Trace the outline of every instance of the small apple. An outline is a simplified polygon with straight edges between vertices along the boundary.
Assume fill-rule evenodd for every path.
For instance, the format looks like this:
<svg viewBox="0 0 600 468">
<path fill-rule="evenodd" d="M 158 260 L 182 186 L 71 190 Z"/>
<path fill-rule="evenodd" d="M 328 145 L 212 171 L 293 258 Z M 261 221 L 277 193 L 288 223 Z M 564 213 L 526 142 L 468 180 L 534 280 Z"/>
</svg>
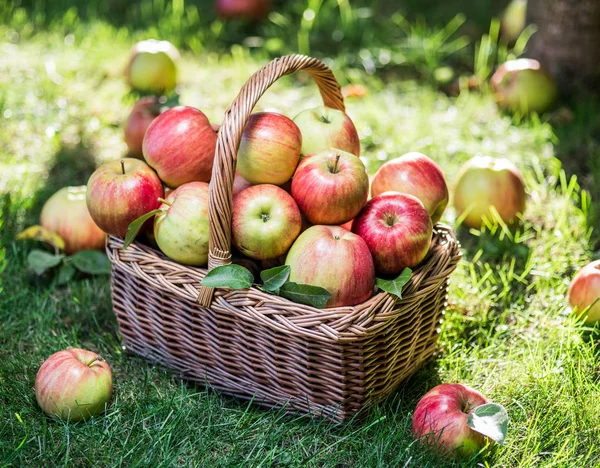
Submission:
<svg viewBox="0 0 600 468">
<path fill-rule="evenodd" d="M 267 15 L 270 8 L 271 0 L 216 0 L 216 6 L 217 14 L 223 19 L 246 19 L 257 20 L 261 19 Z"/>
<path fill-rule="evenodd" d="M 177 83 L 177 69 L 176 62 L 179 58 L 179 53 L 173 44 L 167 41 L 159 41 L 152 39 L 139 42 L 133 46 L 128 64 L 125 71 L 128 82 L 132 88 L 144 93 L 160 94 L 164 94 L 168 93 L 174 89 Z"/>
<path fill-rule="evenodd" d="M 286 253 L 300 232 L 302 224 L 300 211 L 293 198 L 281 188 L 270 184 L 260 184 L 248 188 L 240 193 L 233 202 L 232 217 L 232 241 L 236 248 L 245 255 L 251 258 L 259 260 L 274 259 Z"/>
<path fill-rule="evenodd" d="M 573 313 L 582 313 L 585 309 L 589 307 L 584 318 L 586 323 L 592 323 L 600 320 L 600 259 L 583 267 L 574 277 L 570 285 L 568 293 L 568 300 L 573 309 Z"/>
<path fill-rule="evenodd" d="M 59 235 L 65 242 L 65 253 L 70 254 L 83 250 L 102 250 L 105 244 L 106 234 L 96 224 L 90 215 L 86 203 L 86 186 L 79 186 L 75 187 L 64 187 L 51 196 L 43 206 L 40 217 L 40 225 Z"/>
<path fill-rule="evenodd" d="M 155 97 L 145 97 L 136 102 L 124 126 L 124 140 L 128 147 L 131 157 L 143 158 L 142 148 L 143 138 L 147 129 L 155 118 L 160 114 L 160 104 Z"/>
<path fill-rule="evenodd" d="M 110 367 L 106 361 L 96 353 L 78 348 L 72 348 L 52 354 L 42 365 L 37 374 L 35 382 L 35 393 L 38 404 L 45 413 L 63 420 L 78 421 L 103 413 L 112 395 L 112 375 Z"/>
<path fill-rule="evenodd" d="M 440 219 L 448 203 L 449 194 L 444 176 L 438 165 L 428 157 L 418 152 L 411 152 L 387 162 L 382 165 L 373 178 L 371 188 L 371 196 L 375 197 L 385 192 L 392 191 L 409 194 L 416 197 L 422 202 L 432 218 L 432 223 L 436 224 Z"/>
<path fill-rule="evenodd" d="M 292 195 L 302 212 L 311 224 L 336 225 L 342 224 L 352 219 L 359 213 L 368 198 L 369 182 L 365 167 L 360 158 L 341 150 L 335 149 L 326 149 L 304 158 L 297 168 L 292 181 Z"/>
<path fill-rule="evenodd" d="M 556 100 L 558 93 L 558 89 L 554 80 L 546 70 L 536 60 L 523 58 L 506 62 L 498 68 L 490 80 L 496 101 L 501 108 L 514 112 L 528 113 L 533 112 L 540 114 L 547 110 Z"/>
<path fill-rule="evenodd" d="M 525 28 L 526 20 L 527 0 L 512 0 L 502 14 L 500 25 L 500 35 L 509 42 L 513 42 L 517 40 Z"/>
<path fill-rule="evenodd" d="M 241 192 L 247 188 L 251 187 L 253 183 L 251 183 L 245 179 L 236 172 L 235 175 L 232 190 L 232 197 L 234 198 Z"/>
<path fill-rule="evenodd" d="M 147 163 L 156 170 L 160 178 L 168 187 L 175 188 L 191 181 L 210 182 L 215 153 L 217 136 L 208 119 L 200 110 L 187 106 L 179 106 L 167 110 L 154 120 L 147 130 L 143 142 L 143 154 Z"/>
<path fill-rule="evenodd" d="M 299 128 L 292 120 L 281 114 L 270 112 L 264 112 L 251 115 L 244 129 L 237 155 L 237 171 L 240 175 L 253 184 L 270 184 L 281 185 L 290 180 L 297 166 L 302 145 L 302 138 Z"/>
<path fill-rule="evenodd" d="M 169 194 L 165 202 L 159 207 L 165 211 L 155 216 L 154 225 L 154 237 L 161 251 L 170 258 L 181 264 L 199 266 L 206 266 L 208 261 L 209 243 L 208 196 L 208 182 L 190 182 L 180 186 Z"/>
<path fill-rule="evenodd" d="M 342 150 L 358 156 L 360 155 L 360 140 L 356 129 L 352 121 L 345 112 L 323 106 L 301 111 L 294 119 L 302 134 L 302 144 L 301 153 L 303 157 L 313 154 L 325 149 L 334 148 Z"/>
<path fill-rule="evenodd" d="M 285 263 L 290 266 L 290 272 L 289 281 L 299 283 L 319 286 L 327 290 L 332 295 L 325 307 L 351 306 L 364 302 L 372 296 L 375 282 L 375 272 L 372 258 L 367 245 L 363 239 L 341 227 L 317 225 L 309 228 L 298 237 L 288 252 Z"/>
<path fill-rule="evenodd" d="M 466 162 L 458 176 L 454 196 L 454 204 L 458 216 L 466 215 L 463 222 L 467 226 L 473 228 L 481 228 L 484 216 L 492 220 L 491 206 L 495 208 L 503 221 L 509 224 L 516 222 L 518 215 L 524 213 L 526 202 L 526 196 L 524 184 L 521 174 L 515 165 L 507 159 L 497 159 L 485 156 L 477 156 Z"/>
<path fill-rule="evenodd" d="M 412 268 L 421 262 L 429 251 L 432 235 L 432 224 L 430 216 L 422 203 L 415 196 L 394 192 L 386 192 L 370 200 L 354 220 L 352 227 L 352 231 L 364 239 L 373 257 L 376 271 L 383 275 L 397 275 L 406 267 Z"/>
<path fill-rule="evenodd" d="M 155 171 L 144 162 L 138 159 L 130 158 L 123 159 L 103 164 L 91 175 L 88 181 L 86 199 L 88 210 L 95 223 L 105 232 L 123 238 L 126 234 L 130 223 L 139 217 L 159 207 L 160 203 L 159 198 L 163 196 L 163 189 L 162 184 Z"/>
</svg>

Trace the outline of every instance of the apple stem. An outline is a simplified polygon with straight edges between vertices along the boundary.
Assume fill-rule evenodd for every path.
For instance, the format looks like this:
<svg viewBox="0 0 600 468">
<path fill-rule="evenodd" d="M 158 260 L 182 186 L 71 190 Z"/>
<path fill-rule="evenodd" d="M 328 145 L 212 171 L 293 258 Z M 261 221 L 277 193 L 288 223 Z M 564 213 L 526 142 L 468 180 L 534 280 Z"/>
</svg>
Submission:
<svg viewBox="0 0 600 468">
<path fill-rule="evenodd" d="M 158 199 L 160 202 L 169 206 L 172 206 L 172 202 L 169 201 L 163 198 L 159 197 Z"/>
<path fill-rule="evenodd" d="M 341 155 L 340 154 L 336 154 L 333 169 L 333 173 L 337 173 L 338 171 L 338 166 L 339 160 Z"/>
<path fill-rule="evenodd" d="M 94 363 L 99 362 L 105 361 L 104 360 L 100 355 L 96 355 L 94 359 L 87 364 L 88 367 L 92 367 Z"/>
<path fill-rule="evenodd" d="M 125 164 L 124 160 L 119 161 L 121 162 L 122 173 L 124 176 L 125 172 Z"/>
</svg>

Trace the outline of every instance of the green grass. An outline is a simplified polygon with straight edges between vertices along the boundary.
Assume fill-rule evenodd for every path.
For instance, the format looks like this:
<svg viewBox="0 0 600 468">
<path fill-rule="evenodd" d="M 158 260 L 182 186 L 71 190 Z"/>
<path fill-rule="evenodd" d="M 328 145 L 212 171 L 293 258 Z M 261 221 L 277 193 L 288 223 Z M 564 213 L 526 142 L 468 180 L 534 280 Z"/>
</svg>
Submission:
<svg viewBox="0 0 600 468">
<path fill-rule="evenodd" d="M 564 294 L 575 271 L 594 256 L 590 231 L 594 211 L 587 194 L 570 174 L 580 170 L 582 183 L 593 191 L 598 175 L 598 106 L 593 102 L 575 103 L 573 121 L 561 124 L 556 117 L 518 121 L 498 112 L 490 95 L 464 92 L 457 98 L 446 97 L 427 78 L 438 65 L 454 64 L 452 56 L 443 55 L 430 62 L 410 59 L 414 74 L 372 74 L 348 63 L 352 53 L 329 56 L 340 79 L 367 83 L 370 93 L 364 98 L 346 102 L 361 136 L 364 157 L 372 173 L 383 162 L 409 151 L 422 151 L 438 161 L 452 185 L 461 164 L 477 153 L 511 158 L 523 171 L 530 197 L 522 227 L 515 233 L 492 228 L 480 233 L 457 228 L 465 256 L 452 278 L 448 310 L 441 334 L 439 354 L 364 420 L 337 425 L 257 408 L 203 387 L 189 385 L 140 359 L 123 354 L 111 305 L 108 277 L 80 278 L 61 288 L 27 270 L 26 255 L 32 244 L 13 242 L 17 232 L 37 221 L 41 207 L 50 194 L 64 185 L 84 184 L 96 165 L 119 157 L 125 152 L 121 126 L 132 100 L 120 75 L 132 41 L 152 34 L 152 28 L 129 31 L 97 15 L 97 19 L 62 18 L 48 21 L 14 17 L 1 28 L 0 111 L 0 466 L 250 466 L 439 467 L 443 466 L 558 467 L 600 466 L 600 403 L 598 329 L 587 328 L 569 316 Z M 459 463 L 441 460 L 415 443 L 410 433 L 412 411 L 421 395 L 438 382 L 461 382 L 472 386 L 506 407 L 511 418 L 506 446 L 496 446 L 472 460 Z M 38 366 L 53 352 L 75 345 L 101 352 L 114 370 L 114 398 L 106 415 L 86 423 L 68 424 L 46 418 L 36 405 L 33 386 Z M 182 60 L 181 102 L 199 107 L 216 123 L 249 75 L 264 63 L 269 53 L 229 44 L 196 50 L 188 44 Z M 319 102 L 315 87 L 300 77 L 289 77 L 276 84 L 259 103 L 260 109 L 276 109 L 290 116 Z M 411 22 L 406 27 L 427 38 L 444 29 Z M 455 213 L 449 208 L 444 219 L 453 225 Z M 415 46 L 426 58 L 428 45 Z M 167 35 L 170 21 L 159 24 Z M 566 160 L 567 176 L 558 157 Z M 331 13 L 323 13 L 324 22 L 331 20 Z M 573 163 L 575 154 L 587 154 Z"/>
</svg>

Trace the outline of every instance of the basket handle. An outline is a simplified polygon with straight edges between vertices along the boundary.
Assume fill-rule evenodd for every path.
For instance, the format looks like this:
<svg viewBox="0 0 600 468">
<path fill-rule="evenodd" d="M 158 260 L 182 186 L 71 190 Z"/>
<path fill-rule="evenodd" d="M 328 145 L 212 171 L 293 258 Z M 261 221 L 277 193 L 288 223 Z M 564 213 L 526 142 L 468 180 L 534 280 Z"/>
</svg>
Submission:
<svg viewBox="0 0 600 468">
<path fill-rule="evenodd" d="M 244 129 L 254 107 L 263 94 L 275 81 L 284 76 L 303 69 L 309 73 L 318 86 L 325 106 L 340 110 L 345 110 L 341 89 L 332 72 L 325 64 L 316 59 L 301 55 L 289 55 L 274 59 L 250 77 L 226 112 L 218 137 L 215 158 L 209 190 L 209 247 L 208 270 L 231 263 L 231 236 L 232 192 L 238 149 Z M 201 285 L 197 302 L 204 307 L 210 307 L 214 290 Z"/>
</svg>

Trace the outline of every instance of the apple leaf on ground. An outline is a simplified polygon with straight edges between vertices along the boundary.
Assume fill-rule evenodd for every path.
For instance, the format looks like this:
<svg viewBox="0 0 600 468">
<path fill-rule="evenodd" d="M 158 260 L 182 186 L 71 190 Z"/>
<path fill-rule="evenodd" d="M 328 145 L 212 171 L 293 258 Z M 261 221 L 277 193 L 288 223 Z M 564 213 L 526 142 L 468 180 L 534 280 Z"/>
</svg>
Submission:
<svg viewBox="0 0 600 468">
<path fill-rule="evenodd" d="M 97 274 L 111 274 L 111 264 L 106 255 L 100 251 L 92 250 L 83 250 L 72 255 L 69 260 L 75 268 L 82 272 L 94 275 Z"/>
<path fill-rule="evenodd" d="M 157 214 L 162 212 L 162 209 L 157 209 L 149 212 L 139 217 L 130 223 L 124 240 L 123 251 L 131 244 L 146 221 Z"/>
<path fill-rule="evenodd" d="M 285 282 L 280 288 L 279 295 L 292 301 L 303 304 L 312 306 L 320 309 L 324 308 L 327 302 L 331 298 L 331 294 L 326 289 L 316 286 L 309 285 L 290 282 Z"/>
<path fill-rule="evenodd" d="M 58 250 L 64 250 L 65 246 L 65 242 L 59 235 L 54 232 L 39 225 L 31 226 L 18 234 L 15 239 L 17 240 L 30 239 L 45 242 L 49 244 Z"/>
<path fill-rule="evenodd" d="M 503 444 L 506 438 L 509 418 L 506 410 L 502 405 L 495 403 L 488 403 L 474 408 L 470 413 L 467 420 L 467 424 L 471 429 L 488 437 L 498 443 Z"/>
<path fill-rule="evenodd" d="M 282 285 L 286 282 L 289 277 L 290 273 L 290 265 L 282 265 L 270 269 L 264 270 L 259 274 L 263 282 L 262 289 L 268 292 L 275 294 L 279 294 L 280 289 Z"/>
<path fill-rule="evenodd" d="M 64 263 L 64 261 L 59 270 L 57 280 L 57 285 L 63 285 L 67 283 L 75 276 L 76 270 L 70 263 Z"/>
<path fill-rule="evenodd" d="M 254 281 L 254 277 L 250 271 L 241 265 L 234 264 L 230 264 L 217 267 L 208 272 L 207 274 L 201 282 L 202 285 L 207 287 L 216 288 L 247 289 L 251 287 Z"/>
<path fill-rule="evenodd" d="M 402 297 L 402 289 L 405 284 L 410 280 L 412 274 L 412 270 L 408 268 L 404 268 L 400 275 L 394 279 L 389 280 L 389 279 L 376 278 L 376 285 L 382 290 L 389 293 L 394 295 L 401 299 Z"/>
<path fill-rule="evenodd" d="M 56 266 L 60 264 L 64 257 L 65 256 L 61 254 L 55 255 L 38 249 L 34 249 L 28 254 L 27 260 L 29 267 L 33 269 L 37 275 L 41 275 L 47 270 Z"/>
</svg>

